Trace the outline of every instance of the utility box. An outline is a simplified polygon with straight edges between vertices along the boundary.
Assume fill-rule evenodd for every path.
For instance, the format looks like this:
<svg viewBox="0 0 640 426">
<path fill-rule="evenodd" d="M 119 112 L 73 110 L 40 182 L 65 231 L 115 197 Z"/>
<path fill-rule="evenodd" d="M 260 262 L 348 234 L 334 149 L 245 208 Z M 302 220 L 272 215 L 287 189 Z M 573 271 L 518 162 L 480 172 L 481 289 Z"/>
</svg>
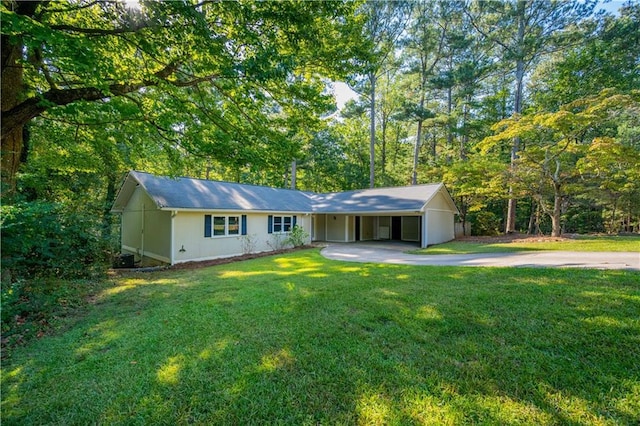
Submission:
<svg viewBox="0 0 640 426">
<path fill-rule="evenodd" d="M 119 254 L 119 255 L 115 257 L 113 264 L 114 269 L 115 268 L 133 268 L 134 266 L 134 255 L 132 254 Z"/>
</svg>

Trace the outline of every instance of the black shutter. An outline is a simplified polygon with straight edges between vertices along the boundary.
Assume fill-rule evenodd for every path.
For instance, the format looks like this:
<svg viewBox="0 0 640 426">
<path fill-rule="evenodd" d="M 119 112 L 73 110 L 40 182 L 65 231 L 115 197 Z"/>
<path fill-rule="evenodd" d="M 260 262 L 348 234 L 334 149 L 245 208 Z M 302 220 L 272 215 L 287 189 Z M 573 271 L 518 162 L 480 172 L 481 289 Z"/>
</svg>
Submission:
<svg viewBox="0 0 640 426">
<path fill-rule="evenodd" d="M 296 226 L 297 222 L 297 216 L 294 215 L 292 218 L 292 229 Z"/>
<path fill-rule="evenodd" d="M 273 233 L 273 215 L 268 215 L 268 233 L 271 234 Z"/>
<path fill-rule="evenodd" d="M 242 215 L 241 218 L 241 235 L 247 235 L 247 215 Z"/>
<path fill-rule="evenodd" d="M 204 237 L 212 237 L 212 216 L 210 215 L 205 215 L 204 218 Z"/>
</svg>

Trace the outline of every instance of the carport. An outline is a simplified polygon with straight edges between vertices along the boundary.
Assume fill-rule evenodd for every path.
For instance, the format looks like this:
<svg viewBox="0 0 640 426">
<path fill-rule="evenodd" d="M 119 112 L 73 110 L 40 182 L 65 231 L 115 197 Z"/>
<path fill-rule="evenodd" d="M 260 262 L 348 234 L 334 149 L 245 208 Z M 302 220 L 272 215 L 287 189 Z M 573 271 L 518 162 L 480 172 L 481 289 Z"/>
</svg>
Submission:
<svg viewBox="0 0 640 426">
<path fill-rule="evenodd" d="M 312 239 L 316 241 L 339 242 L 372 241 L 402 241 L 419 243 L 422 248 L 454 239 L 454 216 L 458 211 L 446 188 L 440 184 L 393 188 L 380 188 L 331 194 L 325 194 L 326 203 L 318 202 L 316 210 L 312 217 Z"/>
</svg>

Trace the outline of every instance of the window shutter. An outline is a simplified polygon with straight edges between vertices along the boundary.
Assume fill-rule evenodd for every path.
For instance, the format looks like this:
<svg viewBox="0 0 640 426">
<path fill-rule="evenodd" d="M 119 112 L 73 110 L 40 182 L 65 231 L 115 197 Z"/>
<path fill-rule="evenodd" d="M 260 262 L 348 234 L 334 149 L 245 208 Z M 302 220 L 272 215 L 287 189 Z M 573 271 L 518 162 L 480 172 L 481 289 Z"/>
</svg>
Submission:
<svg viewBox="0 0 640 426">
<path fill-rule="evenodd" d="M 292 229 L 296 226 L 297 222 L 297 217 L 295 214 L 292 218 Z"/>
<path fill-rule="evenodd" d="M 210 215 L 204 215 L 204 237 L 212 237 L 212 216 Z"/>
<path fill-rule="evenodd" d="M 247 235 L 247 215 L 242 215 L 241 218 L 241 235 Z"/>
<path fill-rule="evenodd" d="M 268 215 L 268 233 L 271 234 L 273 233 L 273 215 Z"/>
</svg>

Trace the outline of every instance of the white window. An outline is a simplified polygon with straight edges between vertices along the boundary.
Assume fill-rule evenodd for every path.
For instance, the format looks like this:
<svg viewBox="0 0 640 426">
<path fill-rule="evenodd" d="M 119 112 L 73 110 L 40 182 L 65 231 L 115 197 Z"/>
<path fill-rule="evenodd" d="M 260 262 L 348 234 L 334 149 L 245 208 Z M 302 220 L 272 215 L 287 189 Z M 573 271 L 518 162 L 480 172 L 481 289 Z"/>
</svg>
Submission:
<svg viewBox="0 0 640 426">
<path fill-rule="evenodd" d="M 212 234 L 214 237 L 217 236 L 240 235 L 240 216 L 213 216 L 212 225 Z"/>
<path fill-rule="evenodd" d="M 228 225 L 227 229 L 228 231 L 228 235 L 239 235 L 240 233 L 240 220 L 239 216 L 229 216 L 228 219 Z"/>
<path fill-rule="evenodd" d="M 222 216 L 214 216 L 213 221 L 213 236 L 222 236 L 226 235 L 226 217 Z"/>
<path fill-rule="evenodd" d="M 296 224 L 296 216 L 269 216 L 269 233 L 273 233 L 275 234 L 285 232 L 290 232 Z"/>
</svg>

